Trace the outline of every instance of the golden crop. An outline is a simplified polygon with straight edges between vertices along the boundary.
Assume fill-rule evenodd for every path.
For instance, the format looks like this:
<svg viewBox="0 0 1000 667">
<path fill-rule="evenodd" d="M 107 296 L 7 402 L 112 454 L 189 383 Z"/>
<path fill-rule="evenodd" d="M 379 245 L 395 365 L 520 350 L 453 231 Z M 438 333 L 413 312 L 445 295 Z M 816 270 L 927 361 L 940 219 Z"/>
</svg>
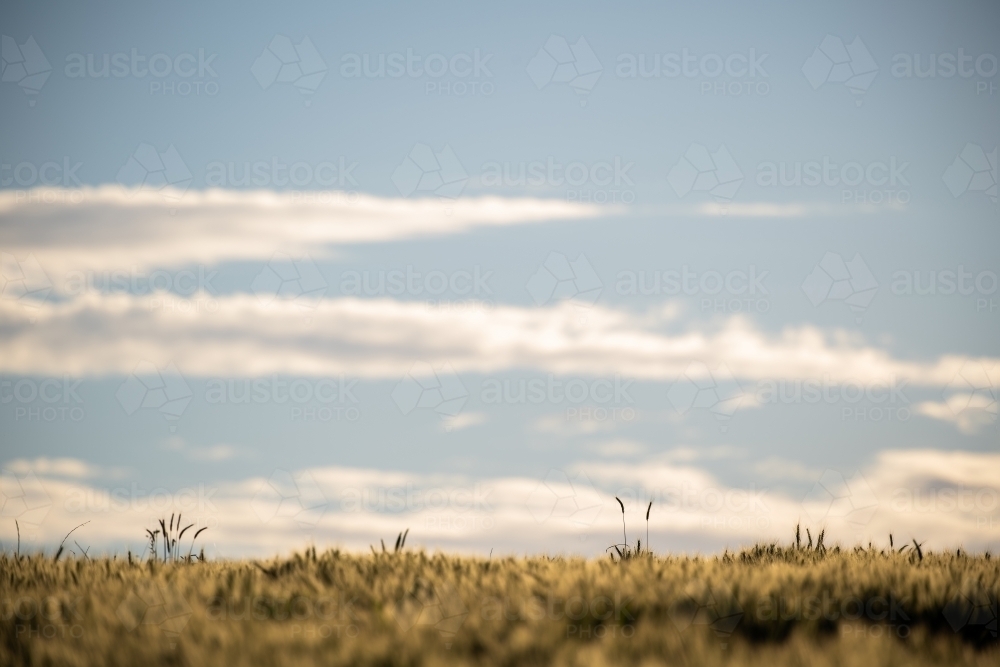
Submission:
<svg viewBox="0 0 1000 667">
<path fill-rule="evenodd" d="M 309 549 L 290 558 L 267 561 L 157 562 L 116 558 L 56 560 L 42 555 L 0 556 L 0 665 L 333 665 L 337 664 L 670 665 L 1000 665 L 997 641 L 997 594 L 1000 589 L 1000 562 L 986 555 L 867 549 L 762 546 L 714 557 L 659 557 L 641 551 L 622 561 L 551 557 L 469 558 L 409 551 L 357 554 Z"/>
</svg>

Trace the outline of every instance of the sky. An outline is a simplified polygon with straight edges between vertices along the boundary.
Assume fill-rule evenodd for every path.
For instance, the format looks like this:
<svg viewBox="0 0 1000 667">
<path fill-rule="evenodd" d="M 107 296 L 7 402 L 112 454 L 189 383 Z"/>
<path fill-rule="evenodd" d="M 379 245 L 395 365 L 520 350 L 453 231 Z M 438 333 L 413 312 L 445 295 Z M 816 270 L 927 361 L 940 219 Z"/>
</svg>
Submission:
<svg viewBox="0 0 1000 667">
<path fill-rule="evenodd" d="M 3 548 L 55 550 L 70 530 L 73 553 L 143 552 L 145 529 L 175 512 L 206 531 L 197 546 L 213 557 L 271 556 L 307 546 L 366 549 L 409 528 L 408 545 L 433 551 L 601 554 L 620 537 L 623 502 L 627 539 L 645 538 L 659 552 L 713 553 L 762 541 L 791 539 L 797 523 L 845 545 L 915 539 L 932 549 L 1000 549 L 1000 291 L 1000 210 L 997 203 L 1000 9 L 988 2 L 701 3 L 391 4 L 282 3 L 76 4 L 14 1 L 3 7 L 0 158 L 0 535 Z"/>
</svg>

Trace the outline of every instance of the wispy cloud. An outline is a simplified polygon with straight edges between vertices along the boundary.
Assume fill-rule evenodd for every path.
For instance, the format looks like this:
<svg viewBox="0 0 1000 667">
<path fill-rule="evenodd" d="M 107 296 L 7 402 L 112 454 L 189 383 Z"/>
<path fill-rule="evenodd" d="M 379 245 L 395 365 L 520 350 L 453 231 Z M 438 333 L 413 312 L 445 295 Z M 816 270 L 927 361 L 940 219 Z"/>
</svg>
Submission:
<svg viewBox="0 0 1000 667">
<path fill-rule="evenodd" d="M 32 472 L 42 475 L 74 479 L 85 479 L 110 474 L 121 474 L 120 470 L 116 473 L 112 471 L 104 471 L 99 467 L 81 460 L 72 458 L 48 458 L 43 457 L 32 460 L 18 459 L 13 461 L 6 466 L 7 471 L 23 475 Z"/>
<path fill-rule="evenodd" d="M 338 244 L 376 243 L 457 234 L 480 228 L 595 217 L 606 213 L 600 205 L 528 197 L 508 198 L 493 196 L 459 198 L 445 205 L 436 199 L 385 198 L 367 194 L 336 193 L 328 198 L 285 192 L 212 189 L 186 192 L 182 198 L 168 201 L 159 193 L 126 190 L 116 185 L 76 190 L 40 189 L 27 192 L 0 190 L 0 248 L 20 258 L 32 253 L 55 278 L 73 271 L 163 267 L 197 264 L 213 265 L 225 261 L 254 260 L 266 261 L 277 251 L 323 258 Z M 53 280 L 57 289 L 61 280 Z"/>
<path fill-rule="evenodd" d="M 228 460 L 236 457 L 240 452 L 240 448 L 225 443 L 201 447 L 193 447 L 187 444 L 181 437 L 171 436 L 164 444 L 165 448 L 179 453 L 189 460 L 215 462 Z"/>
<path fill-rule="evenodd" d="M 938 420 L 953 424 L 961 433 L 968 435 L 980 434 L 991 428 L 996 429 L 997 425 L 997 406 L 995 398 L 991 405 L 983 403 L 971 403 L 966 396 L 954 395 L 942 401 L 923 401 L 914 406 L 914 411 L 918 414 Z"/>
<path fill-rule="evenodd" d="M 993 517 L 1000 503 L 1000 453 L 889 450 L 879 454 L 870 465 L 859 471 L 819 471 L 803 485 L 800 471 L 789 471 L 802 492 L 785 492 L 774 489 L 775 476 L 744 486 L 726 484 L 693 462 L 682 463 L 665 456 L 627 462 L 587 461 L 535 478 L 517 476 L 484 478 L 340 467 L 315 467 L 229 482 L 206 481 L 170 492 L 158 488 L 157 512 L 182 512 L 188 521 L 210 526 L 206 541 L 214 555 L 244 556 L 287 552 L 308 543 L 362 549 L 409 527 L 413 546 L 475 552 L 572 552 L 596 555 L 620 537 L 621 517 L 614 496 L 624 499 L 631 540 L 644 534 L 644 512 L 649 498 L 654 500 L 649 526 L 653 548 L 672 551 L 721 550 L 764 540 L 790 541 L 796 524 L 827 531 L 827 542 L 885 544 L 891 531 L 902 544 L 914 537 L 933 550 L 961 545 L 971 549 L 995 548 L 1000 540 L 1000 526 Z M 104 486 L 55 475 L 36 460 L 11 462 L 3 482 L 32 488 L 35 504 L 46 511 L 33 513 L 33 524 L 20 527 L 30 537 L 29 547 L 54 546 L 69 529 L 87 519 L 92 522 L 77 536 L 81 543 L 110 549 L 143 548 L 143 531 L 151 521 L 151 498 L 132 485 Z M 0 523 L 0 538 L 6 543 L 15 538 L 13 523 Z M 849 480 L 842 488 L 829 480 Z"/>
<path fill-rule="evenodd" d="M 450 431 L 456 431 L 484 424 L 488 421 L 488 415 L 483 412 L 465 412 L 446 419 L 441 422 L 443 429 Z"/>
<path fill-rule="evenodd" d="M 724 220 L 728 218 L 757 218 L 799 220 L 808 221 L 813 219 L 851 215 L 883 215 L 888 211 L 906 211 L 906 205 L 895 202 L 885 203 L 880 205 L 848 202 L 837 203 L 820 201 L 758 201 L 709 202 L 691 203 L 679 202 L 674 204 L 639 207 L 635 209 L 646 215 L 663 215 Z"/>
<path fill-rule="evenodd" d="M 315 301 L 306 325 L 299 301 L 275 300 L 267 305 L 248 293 L 217 297 L 218 312 L 202 314 L 150 307 L 147 299 L 125 294 L 105 295 L 87 294 L 70 301 L 42 303 L 28 312 L 13 301 L 0 301 L 0 342 L 6 353 L 0 361 L 0 370 L 12 373 L 90 375 L 129 374 L 140 359 L 162 365 L 173 361 L 185 376 L 256 377 L 273 373 L 290 373 L 308 376 L 346 374 L 369 378 L 399 378 L 417 361 L 451 365 L 457 372 L 490 373 L 526 367 L 563 375 L 621 375 L 637 379 L 674 380 L 687 371 L 691 360 L 703 361 L 710 369 L 724 363 L 736 378 L 749 380 L 774 379 L 885 383 L 894 378 L 914 386 L 943 387 L 953 379 L 960 368 L 971 363 L 995 366 L 998 360 L 946 355 L 930 361 L 900 359 L 857 336 L 807 325 L 787 328 L 779 334 L 767 334 L 742 315 L 711 323 L 676 322 L 668 310 L 660 309 L 638 314 L 605 306 L 590 308 L 586 325 L 580 325 L 577 309 L 570 303 L 544 309 L 503 305 L 486 312 L 433 309 L 421 303 L 379 299 L 340 298 Z M 664 331 L 685 324 L 689 328 L 673 334 Z"/>
</svg>

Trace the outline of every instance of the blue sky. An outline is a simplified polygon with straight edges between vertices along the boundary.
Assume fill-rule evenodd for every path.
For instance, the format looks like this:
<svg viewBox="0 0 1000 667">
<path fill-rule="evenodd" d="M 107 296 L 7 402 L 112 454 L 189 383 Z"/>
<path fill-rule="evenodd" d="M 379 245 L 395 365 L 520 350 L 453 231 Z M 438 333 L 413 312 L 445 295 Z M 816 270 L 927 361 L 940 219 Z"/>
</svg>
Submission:
<svg viewBox="0 0 1000 667">
<path fill-rule="evenodd" d="M 937 547 L 996 548 L 1000 539 L 997 417 L 1000 214 L 997 209 L 998 11 L 989 3 L 718 4 L 675 5 L 340 5 L 80 6 L 16 3 L 3 8 L 0 162 L 2 517 L 0 536 L 6 548 L 21 533 L 40 548 L 52 548 L 72 526 L 90 519 L 82 537 L 98 551 L 141 547 L 143 530 L 157 514 L 181 511 L 211 529 L 210 551 L 218 556 L 275 553 L 308 543 L 359 548 L 410 526 L 413 543 L 433 550 L 600 553 L 617 535 L 616 494 L 636 526 L 651 497 L 650 536 L 660 550 L 711 551 L 789 535 L 796 522 L 824 527 L 845 544 L 902 531 Z"/>
</svg>

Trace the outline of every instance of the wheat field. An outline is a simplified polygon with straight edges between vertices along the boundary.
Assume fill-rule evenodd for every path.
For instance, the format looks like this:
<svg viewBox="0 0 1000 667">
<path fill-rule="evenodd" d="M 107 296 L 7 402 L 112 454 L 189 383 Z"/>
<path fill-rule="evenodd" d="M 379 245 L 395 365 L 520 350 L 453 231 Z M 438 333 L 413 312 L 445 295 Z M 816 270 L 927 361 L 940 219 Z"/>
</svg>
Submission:
<svg viewBox="0 0 1000 667">
<path fill-rule="evenodd" d="M 336 665 L 415 665 L 420 664 L 549 665 L 998 665 L 997 594 L 1000 587 L 1000 563 L 988 554 L 930 553 L 914 547 L 827 547 L 765 545 L 712 557 L 660 556 L 635 548 L 604 559 L 548 557 L 472 558 L 390 548 L 363 554 L 307 549 L 290 557 L 265 561 L 201 561 L 195 556 L 141 561 L 132 555 L 90 559 L 8 554 L 0 557 L 0 665 Z"/>
</svg>

